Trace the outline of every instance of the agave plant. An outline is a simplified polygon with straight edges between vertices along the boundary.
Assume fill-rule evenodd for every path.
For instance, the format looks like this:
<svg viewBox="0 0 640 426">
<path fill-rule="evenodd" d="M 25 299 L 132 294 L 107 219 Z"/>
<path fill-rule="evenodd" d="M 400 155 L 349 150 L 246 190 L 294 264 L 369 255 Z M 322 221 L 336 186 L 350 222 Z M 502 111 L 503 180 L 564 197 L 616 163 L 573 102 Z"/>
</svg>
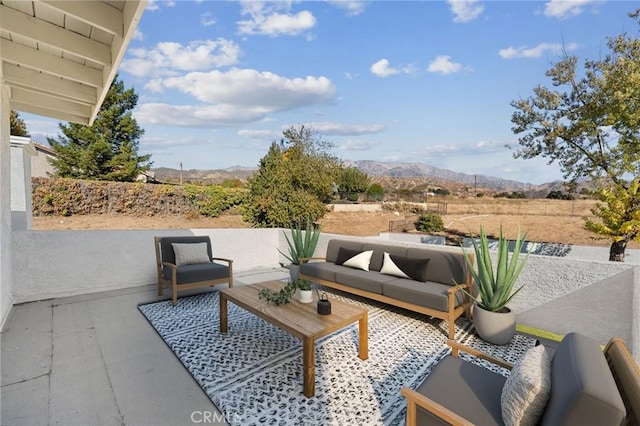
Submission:
<svg viewBox="0 0 640 426">
<path fill-rule="evenodd" d="M 299 265 L 299 258 L 308 258 L 312 256 L 316 248 L 320 233 L 320 227 L 314 227 L 313 223 L 308 218 L 305 231 L 301 229 L 300 222 L 291 227 L 291 240 L 285 232 L 284 235 L 289 247 L 289 254 L 285 253 L 278 249 L 278 251 L 294 265 Z"/>
<path fill-rule="evenodd" d="M 509 259 L 509 241 L 503 235 L 501 225 L 498 246 L 497 268 L 493 266 L 487 235 L 481 227 L 479 244 L 474 238 L 473 243 L 477 265 L 477 271 L 468 256 L 464 256 L 479 291 L 477 298 L 465 291 L 483 309 L 495 312 L 501 311 L 523 287 L 522 285 L 514 291 L 513 290 L 516 281 L 529 256 L 529 252 L 520 260 L 522 246 L 526 239 L 527 231 L 521 238 L 519 226 L 513 249 L 513 253 Z"/>
</svg>

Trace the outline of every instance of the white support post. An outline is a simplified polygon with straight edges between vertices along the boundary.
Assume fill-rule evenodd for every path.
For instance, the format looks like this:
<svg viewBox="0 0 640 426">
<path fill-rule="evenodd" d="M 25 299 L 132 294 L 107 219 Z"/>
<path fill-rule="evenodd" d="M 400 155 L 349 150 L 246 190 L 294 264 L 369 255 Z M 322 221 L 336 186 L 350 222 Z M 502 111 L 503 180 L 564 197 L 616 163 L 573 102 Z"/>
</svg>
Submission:
<svg viewBox="0 0 640 426">
<path fill-rule="evenodd" d="M 0 330 L 4 327 L 5 321 L 11 309 L 13 301 L 12 258 L 11 193 L 10 140 L 10 107 L 9 100 L 10 88 L 4 84 L 2 76 L 2 67 L 0 64 Z"/>
</svg>

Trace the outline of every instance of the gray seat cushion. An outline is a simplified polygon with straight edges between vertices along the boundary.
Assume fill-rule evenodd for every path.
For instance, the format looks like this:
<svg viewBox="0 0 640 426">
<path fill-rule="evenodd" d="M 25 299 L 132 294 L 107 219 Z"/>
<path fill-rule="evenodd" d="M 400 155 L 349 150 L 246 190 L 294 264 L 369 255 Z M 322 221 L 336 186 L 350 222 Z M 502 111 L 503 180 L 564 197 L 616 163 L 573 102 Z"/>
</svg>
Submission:
<svg viewBox="0 0 640 426">
<path fill-rule="evenodd" d="M 204 264 L 182 265 L 177 268 L 177 283 L 182 284 L 225 278 L 230 276 L 228 266 L 213 263 Z M 166 279 L 171 280 L 171 268 L 167 267 L 163 267 L 163 275 Z"/>
<path fill-rule="evenodd" d="M 458 414 L 477 425 L 502 425 L 501 404 L 501 391 L 504 385 L 506 378 L 485 368 L 449 355 L 437 364 L 416 391 Z M 417 424 L 422 426 L 427 425 L 447 425 L 418 406 L 417 415 Z"/>
<path fill-rule="evenodd" d="M 448 285 L 432 282 L 421 282 L 397 277 L 392 280 L 384 283 L 382 294 L 391 298 L 418 305 L 446 312 L 448 309 L 448 290 L 452 287 Z M 456 307 L 464 302 L 464 293 L 457 291 L 455 302 Z"/>
<path fill-rule="evenodd" d="M 542 420 L 542 425 L 617 425 L 621 424 L 626 414 L 625 407 L 603 353 L 598 343 L 589 337 L 575 333 L 571 333 L 565 336 L 555 352 L 551 364 L 551 395 Z"/>
<path fill-rule="evenodd" d="M 300 273 L 321 279 L 329 281 L 335 282 L 336 275 L 335 275 L 337 271 L 345 267 L 329 262 L 309 262 L 300 265 Z"/>
<path fill-rule="evenodd" d="M 342 266 L 340 270 L 336 272 L 336 282 L 354 288 L 367 291 L 378 294 L 382 294 L 383 283 L 396 279 L 397 278 L 374 271 L 366 271 Z"/>
</svg>

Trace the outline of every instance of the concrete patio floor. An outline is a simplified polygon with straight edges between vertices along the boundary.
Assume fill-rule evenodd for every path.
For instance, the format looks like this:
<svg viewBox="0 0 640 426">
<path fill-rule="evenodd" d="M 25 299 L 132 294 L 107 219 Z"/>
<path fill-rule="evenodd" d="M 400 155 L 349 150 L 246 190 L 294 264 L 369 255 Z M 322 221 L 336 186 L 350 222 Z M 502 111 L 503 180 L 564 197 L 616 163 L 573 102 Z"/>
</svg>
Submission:
<svg viewBox="0 0 640 426">
<path fill-rule="evenodd" d="M 222 424 L 220 414 L 199 386 L 138 310 L 138 304 L 171 298 L 169 290 L 162 298 L 156 295 L 155 285 L 28 303 L 13 307 L 0 342 L 1 381 L 0 410 L 0 424 L 9 426 L 62 425 L 68 426 L 117 425 L 167 425 Z M 558 300 L 519 315 L 517 320 L 530 326 L 543 328 L 560 323 L 583 332 L 588 322 L 585 318 L 602 299 L 604 285 L 596 285 L 574 294 L 573 309 L 566 309 L 567 301 Z M 234 285 L 244 285 L 267 280 L 287 278 L 288 273 L 285 269 L 266 269 L 236 273 Z M 620 318 L 628 318 L 630 286 L 618 289 L 614 309 L 608 308 Z M 600 322 L 590 330 L 598 340 L 605 340 L 623 330 L 610 322 Z"/>
</svg>

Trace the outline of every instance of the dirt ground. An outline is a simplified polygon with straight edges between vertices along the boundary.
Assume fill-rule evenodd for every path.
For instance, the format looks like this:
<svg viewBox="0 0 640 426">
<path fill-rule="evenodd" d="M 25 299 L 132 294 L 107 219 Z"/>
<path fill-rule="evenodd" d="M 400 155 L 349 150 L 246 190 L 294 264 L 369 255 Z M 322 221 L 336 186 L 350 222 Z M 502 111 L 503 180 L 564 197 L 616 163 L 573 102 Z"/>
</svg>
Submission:
<svg viewBox="0 0 640 426">
<path fill-rule="evenodd" d="M 582 228 L 582 217 L 574 216 L 510 215 L 489 215 L 458 214 L 442 216 L 447 232 L 443 233 L 453 245 L 457 239 L 472 233 L 477 235 L 481 225 L 490 236 L 497 236 L 502 223 L 504 235 L 514 239 L 519 223 L 523 233 L 528 230 L 528 241 L 564 243 L 577 245 L 610 246 L 610 241 L 606 239 L 594 239 L 595 235 Z M 238 215 L 223 215 L 217 218 L 207 218 L 191 219 L 181 216 L 164 216 L 146 217 L 92 215 L 88 216 L 53 217 L 33 217 L 33 229 L 38 230 L 137 229 L 175 229 L 222 228 L 246 228 L 251 227 Z M 329 212 L 320 222 L 323 232 L 345 235 L 362 236 L 374 236 L 389 230 L 389 221 L 403 219 L 402 213 L 398 216 L 393 212 Z M 630 243 L 628 248 L 640 248 L 640 243 Z"/>
</svg>

